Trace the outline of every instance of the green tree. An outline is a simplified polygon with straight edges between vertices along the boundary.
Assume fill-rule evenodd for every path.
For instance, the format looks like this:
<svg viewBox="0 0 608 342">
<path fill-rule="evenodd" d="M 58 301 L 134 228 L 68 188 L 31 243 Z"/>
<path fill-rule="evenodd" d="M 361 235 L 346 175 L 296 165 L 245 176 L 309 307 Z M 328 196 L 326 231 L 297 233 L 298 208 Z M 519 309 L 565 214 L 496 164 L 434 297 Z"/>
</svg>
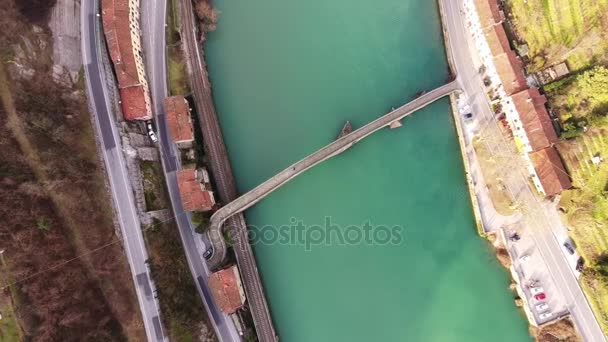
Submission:
<svg viewBox="0 0 608 342">
<path fill-rule="evenodd" d="M 577 77 L 578 88 L 582 96 L 582 99 L 586 100 L 592 111 L 604 108 L 608 105 L 608 69 L 602 66 L 595 66 L 593 69 L 586 71 Z"/>
</svg>

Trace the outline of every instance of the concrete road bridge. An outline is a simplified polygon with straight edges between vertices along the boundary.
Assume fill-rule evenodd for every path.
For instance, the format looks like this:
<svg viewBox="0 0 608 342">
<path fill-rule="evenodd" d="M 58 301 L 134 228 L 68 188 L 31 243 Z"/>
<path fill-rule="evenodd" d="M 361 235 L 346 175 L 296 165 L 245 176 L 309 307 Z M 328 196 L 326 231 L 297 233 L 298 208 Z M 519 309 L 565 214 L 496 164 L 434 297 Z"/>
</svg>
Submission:
<svg viewBox="0 0 608 342">
<path fill-rule="evenodd" d="M 427 92 L 408 103 L 386 114 L 364 126 L 340 138 L 290 166 L 256 187 L 221 208 L 212 215 L 209 228 L 208 236 L 213 248 L 213 253 L 208 262 L 210 268 L 215 269 L 222 265 L 226 256 L 226 244 L 222 229 L 224 222 L 234 215 L 247 209 L 292 179 L 309 169 L 324 161 L 345 151 L 356 143 L 379 130 L 401 120 L 405 117 L 450 94 L 461 90 L 457 81 L 453 81 L 431 91 Z M 243 239 L 243 234 L 238 236 Z"/>
</svg>

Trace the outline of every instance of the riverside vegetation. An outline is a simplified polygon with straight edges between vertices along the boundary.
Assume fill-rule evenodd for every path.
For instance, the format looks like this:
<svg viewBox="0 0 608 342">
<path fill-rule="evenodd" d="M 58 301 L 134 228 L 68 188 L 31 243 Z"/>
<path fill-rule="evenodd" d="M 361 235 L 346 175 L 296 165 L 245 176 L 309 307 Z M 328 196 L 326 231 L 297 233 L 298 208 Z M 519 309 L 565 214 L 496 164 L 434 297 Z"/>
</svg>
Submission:
<svg viewBox="0 0 608 342">
<path fill-rule="evenodd" d="M 584 261 L 585 267 L 580 281 L 604 331 L 608 333 L 608 163 L 604 161 L 597 164 L 592 162 L 593 157 L 606 159 L 608 155 L 608 25 L 608 1 L 584 0 L 510 0 L 506 4 L 510 20 L 518 44 L 527 43 L 529 47 L 528 71 L 533 72 L 565 61 L 572 73 L 567 77 L 549 84 L 544 87 L 551 108 L 559 121 L 562 139 L 557 146 L 573 181 L 573 189 L 563 192 L 560 203 L 564 220 L 572 230 L 571 234 Z"/>
</svg>

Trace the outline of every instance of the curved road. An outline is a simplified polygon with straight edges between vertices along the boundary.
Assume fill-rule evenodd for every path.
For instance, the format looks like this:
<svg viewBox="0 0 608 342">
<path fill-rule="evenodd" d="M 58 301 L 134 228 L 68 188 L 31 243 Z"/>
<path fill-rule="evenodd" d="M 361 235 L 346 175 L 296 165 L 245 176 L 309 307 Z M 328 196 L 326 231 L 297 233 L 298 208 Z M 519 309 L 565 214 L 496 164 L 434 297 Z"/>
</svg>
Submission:
<svg viewBox="0 0 608 342">
<path fill-rule="evenodd" d="M 359 141 L 396 121 L 400 120 L 418 110 L 460 89 L 458 82 L 454 81 L 435 89 L 392 111 L 364 126 L 322 148 L 316 152 L 295 163 L 263 183 L 216 211 L 210 220 L 209 237 L 214 249 L 213 256 L 207 261 L 211 268 L 223 263 L 226 253 L 226 245 L 222 231 L 222 224 L 232 216 L 247 209 L 295 177 L 318 164 L 330 158 L 343 152 Z M 244 244 L 249 241 L 238 241 Z M 246 238 L 246 234 L 238 239 Z"/>
<path fill-rule="evenodd" d="M 148 267 L 146 263 L 148 256 L 137 211 L 122 149 L 120 136 L 113 113 L 113 109 L 107 88 L 106 71 L 104 63 L 106 52 L 102 51 L 101 24 L 98 15 L 99 2 L 95 0 L 89 0 L 81 2 L 81 45 L 85 75 L 86 88 L 91 110 L 95 120 L 95 127 L 101 147 L 109 182 L 123 241 L 122 245 L 125 251 L 131 271 L 147 338 L 148 341 L 167 341 L 160 319 L 160 311 L 158 303 L 154 296 L 155 288 L 150 276 Z"/>
<path fill-rule="evenodd" d="M 165 30 L 166 26 L 167 6 L 167 0 L 141 0 L 141 15 L 142 43 L 144 48 L 154 115 L 159 139 L 159 151 L 168 192 L 175 221 L 177 225 L 190 271 L 195 281 L 199 295 L 202 300 L 206 313 L 219 341 L 226 342 L 237 342 L 242 340 L 231 318 L 220 310 L 213 298 L 208 283 L 208 278 L 211 272 L 201 257 L 205 249 L 200 234 L 195 233 L 191 224 L 190 213 L 185 212 L 182 205 L 177 180 L 177 171 L 181 168 L 179 154 L 171 140 L 163 104 L 165 99 L 168 95 L 166 49 Z"/>
</svg>

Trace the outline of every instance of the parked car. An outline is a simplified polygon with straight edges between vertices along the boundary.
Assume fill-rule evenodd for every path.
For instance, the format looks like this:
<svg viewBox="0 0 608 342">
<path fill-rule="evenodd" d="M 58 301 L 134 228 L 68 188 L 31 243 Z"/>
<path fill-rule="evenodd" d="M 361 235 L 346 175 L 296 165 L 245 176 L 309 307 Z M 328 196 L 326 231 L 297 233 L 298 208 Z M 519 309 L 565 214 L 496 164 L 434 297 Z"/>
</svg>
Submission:
<svg viewBox="0 0 608 342">
<path fill-rule="evenodd" d="M 463 115 L 466 120 L 474 119 L 473 118 L 473 113 L 469 112 L 470 113 L 467 113 Z"/>
<path fill-rule="evenodd" d="M 213 255 L 213 247 L 211 247 L 207 249 L 203 254 L 204 259 L 207 260 Z"/>
<path fill-rule="evenodd" d="M 158 139 L 154 131 L 148 131 L 148 134 L 150 138 L 153 143 L 157 143 L 158 141 Z"/>
<path fill-rule="evenodd" d="M 549 307 L 547 303 L 541 303 L 537 305 L 536 304 L 535 308 L 537 312 L 542 312 L 548 309 Z"/>
<path fill-rule="evenodd" d="M 546 299 L 546 295 L 544 293 L 541 293 L 534 295 L 534 298 L 539 301 L 545 300 Z"/>
<path fill-rule="evenodd" d="M 539 294 L 544 292 L 544 289 L 541 287 L 533 287 L 529 289 L 533 296 L 534 295 Z"/>
<path fill-rule="evenodd" d="M 568 251 L 570 255 L 574 255 L 575 254 L 575 250 L 573 246 L 568 242 L 565 242 L 563 245 L 567 251 Z"/>
<path fill-rule="evenodd" d="M 516 232 L 514 233 L 509 237 L 510 241 L 515 242 L 519 241 L 521 239 L 520 235 Z"/>
<path fill-rule="evenodd" d="M 154 130 L 154 129 L 153 125 L 151 121 L 147 121 L 146 124 L 147 131 L 148 135 L 153 143 L 157 143 L 158 141 L 158 139 Z"/>
<path fill-rule="evenodd" d="M 544 312 L 539 315 L 539 318 L 543 320 L 547 319 L 553 316 L 553 313 L 551 312 Z"/>
<path fill-rule="evenodd" d="M 527 254 L 523 255 L 519 258 L 519 262 L 524 263 L 530 260 L 531 256 Z"/>
</svg>

